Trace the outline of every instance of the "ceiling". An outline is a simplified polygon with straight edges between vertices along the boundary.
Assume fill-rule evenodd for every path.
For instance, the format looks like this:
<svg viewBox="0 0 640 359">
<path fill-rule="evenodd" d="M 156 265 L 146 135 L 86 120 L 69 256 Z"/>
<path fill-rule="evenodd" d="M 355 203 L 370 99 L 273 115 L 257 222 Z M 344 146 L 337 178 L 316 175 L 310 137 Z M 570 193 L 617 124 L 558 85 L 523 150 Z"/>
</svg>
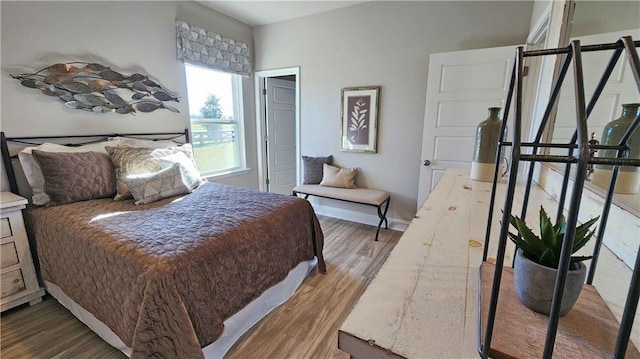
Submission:
<svg viewBox="0 0 640 359">
<path fill-rule="evenodd" d="M 229 1 L 195 0 L 198 2 L 217 11 L 247 24 L 252 27 L 265 25 L 277 22 L 296 18 L 319 13 L 331 10 L 349 6 L 364 2 L 365 1 L 325 1 L 309 0 L 287 1 Z"/>
</svg>

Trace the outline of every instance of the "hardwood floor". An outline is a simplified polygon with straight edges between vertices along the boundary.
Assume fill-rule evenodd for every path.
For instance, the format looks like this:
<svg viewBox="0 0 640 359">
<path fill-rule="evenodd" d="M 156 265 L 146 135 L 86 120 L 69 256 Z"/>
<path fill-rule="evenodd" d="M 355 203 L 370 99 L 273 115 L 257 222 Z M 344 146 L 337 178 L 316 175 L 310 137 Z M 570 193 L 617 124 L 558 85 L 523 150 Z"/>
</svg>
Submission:
<svg viewBox="0 0 640 359">
<path fill-rule="evenodd" d="M 325 236 L 324 254 L 327 265 L 328 274 L 322 276 L 315 271 L 308 276 L 292 298 L 252 328 L 228 354 L 227 358 L 241 359 L 252 358 L 338 358 L 345 359 L 349 356 L 337 348 L 337 331 L 355 303 L 396 244 L 402 233 L 390 230 L 381 230 L 379 242 L 372 241 L 376 232 L 374 227 L 327 217 L 319 217 Z M 0 355 L 2 359 L 23 358 L 127 358 L 124 354 L 108 345 L 73 316 L 52 297 L 47 296 L 43 302 L 31 307 L 25 305 L 2 313 L 0 324 Z"/>
</svg>

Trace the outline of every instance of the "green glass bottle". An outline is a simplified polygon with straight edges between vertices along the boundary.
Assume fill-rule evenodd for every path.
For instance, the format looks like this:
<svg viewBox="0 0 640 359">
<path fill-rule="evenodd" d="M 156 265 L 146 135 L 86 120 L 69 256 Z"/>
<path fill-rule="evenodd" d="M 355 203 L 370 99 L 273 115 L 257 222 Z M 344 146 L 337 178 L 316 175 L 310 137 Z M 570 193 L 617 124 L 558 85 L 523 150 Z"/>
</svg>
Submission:
<svg viewBox="0 0 640 359">
<path fill-rule="evenodd" d="M 640 103 L 630 103 L 622 105 L 622 113 L 621 117 L 608 123 L 603 130 L 601 144 L 606 145 L 617 145 L 620 141 L 633 121 L 639 116 L 638 111 L 640 107 Z M 640 176 L 638 172 L 638 167 L 626 166 L 621 166 L 614 193 L 631 194 L 637 192 L 640 185 Z M 608 165 L 596 165 L 595 170 L 594 183 L 599 186 L 608 189 L 612 166 Z M 629 147 L 629 153 L 628 158 L 640 158 L 640 129 L 636 128 L 628 143 Z M 599 150 L 598 157 L 616 158 L 617 154 L 617 150 Z"/>
</svg>

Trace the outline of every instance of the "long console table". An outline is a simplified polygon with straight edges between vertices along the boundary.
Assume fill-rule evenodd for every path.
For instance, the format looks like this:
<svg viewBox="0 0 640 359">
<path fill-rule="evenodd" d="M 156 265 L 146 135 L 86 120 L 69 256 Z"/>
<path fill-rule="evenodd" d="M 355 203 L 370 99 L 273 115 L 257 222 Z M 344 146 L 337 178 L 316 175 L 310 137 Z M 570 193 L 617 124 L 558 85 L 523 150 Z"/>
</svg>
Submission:
<svg viewBox="0 0 640 359">
<path fill-rule="evenodd" d="M 469 180 L 468 170 L 450 169 L 445 173 L 372 282 L 363 294 L 338 332 L 338 348 L 350 354 L 352 359 L 380 358 L 478 358 L 479 303 L 478 298 L 478 286 L 491 184 Z M 595 285 L 619 320 L 626 293 L 620 293 L 620 286 L 627 287 L 632 271 L 603 247 L 598 269 L 606 274 L 596 277 Z M 557 202 L 539 187 L 535 187 L 530 198 L 530 208 L 537 208 L 541 205 L 548 209 L 557 208 Z M 488 263 L 495 256 L 499 224 L 494 220 Z M 498 194 L 494 218 L 499 218 L 504 192 Z M 522 190 L 517 188 L 514 209 L 520 211 Z M 528 223 L 534 228 L 538 227 L 537 212 L 528 216 Z M 504 263 L 511 263 L 513 249 L 510 245 Z M 632 340 L 638 333 L 638 316 Z M 499 190 L 506 186 L 499 184 Z"/>
</svg>

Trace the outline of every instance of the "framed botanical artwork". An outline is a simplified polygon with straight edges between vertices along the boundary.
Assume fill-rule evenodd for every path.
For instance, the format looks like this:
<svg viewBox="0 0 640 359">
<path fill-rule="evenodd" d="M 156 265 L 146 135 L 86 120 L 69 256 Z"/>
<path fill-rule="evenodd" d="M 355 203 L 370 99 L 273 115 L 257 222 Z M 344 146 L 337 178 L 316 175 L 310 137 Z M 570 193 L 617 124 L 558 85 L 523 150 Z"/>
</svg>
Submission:
<svg viewBox="0 0 640 359">
<path fill-rule="evenodd" d="M 379 109 L 379 104 L 380 86 L 370 86 L 368 87 L 359 87 L 343 88 L 341 91 L 341 151 L 376 153 L 377 132 L 377 128 Z"/>
</svg>

